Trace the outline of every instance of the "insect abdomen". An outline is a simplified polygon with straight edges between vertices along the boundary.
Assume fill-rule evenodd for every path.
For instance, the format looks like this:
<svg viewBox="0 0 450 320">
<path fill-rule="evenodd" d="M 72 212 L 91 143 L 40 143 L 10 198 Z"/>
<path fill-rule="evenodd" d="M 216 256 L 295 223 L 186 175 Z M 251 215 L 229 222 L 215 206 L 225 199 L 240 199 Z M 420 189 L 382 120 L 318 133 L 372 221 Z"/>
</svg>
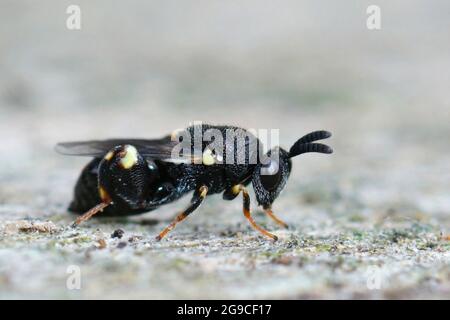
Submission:
<svg viewBox="0 0 450 320">
<path fill-rule="evenodd" d="M 98 172 L 99 165 L 102 159 L 98 158 L 94 158 L 83 170 L 80 175 L 75 186 L 74 193 L 74 197 L 68 209 L 70 211 L 81 214 L 86 212 L 97 205 L 102 202 L 99 194 L 98 183 Z M 107 216 L 130 215 L 140 214 L 155 209 L 156 207 L 138 209 L 134 209 L 124 206 L 113 205 L 103 209 L 101 216 Z"/>
<path fill-rule="evenodd" d="M 98 191 L 98 166 L 101 160 L 102 159 L 95 158 L 84 168 L 76 183 L 74 191 L 74 197 L 69 207 L 69 210 L 78 213 L 83 213 L 100 203 L 101 201 Z"/>
</svg>

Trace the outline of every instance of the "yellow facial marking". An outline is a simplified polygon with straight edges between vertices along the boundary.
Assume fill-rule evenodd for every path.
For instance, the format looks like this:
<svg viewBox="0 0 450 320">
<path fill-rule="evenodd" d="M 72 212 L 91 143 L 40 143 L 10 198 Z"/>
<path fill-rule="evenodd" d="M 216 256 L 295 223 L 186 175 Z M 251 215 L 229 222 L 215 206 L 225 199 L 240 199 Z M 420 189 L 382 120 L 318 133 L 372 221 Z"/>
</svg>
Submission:
<svg viewBox="0 0 450 320">
<path fill-rule="evenodd" d="M 114 155 L 114 152 L 113 151 L 109 151 L 105 156 L 104 159 L 108 161 L 110 161 Z"/>
<path fill-rule="evenodd" d="M 176 140 L 178 136 L 179 130 L 177 129 L 178 130 L 174 130 L 171 134 L 171 141 L 175 141 Z"/>
<path fill-rule="evenodd" d="M 137 153 L 137 149 L 133 146 L 129 145 L 126 145 L 124 151 L 123 150 L 123 155 L 120 161 L 121 164 L 124 169 L 129 169 L 133 167 L 138 161 Z"/>
<path fill-rule="evenodd" d="M 211 150 L 209 149 L 205 149 L 203 153 L 202 160 L 203 164 L 208 166 L 211 165 L 215 164 L 215 157 L 213 155 Z"/>
<path fill-rule="evenodd" d="M 172 132 L 170 135 L 171 141 L 179 141 L 182 136 L 184 139 L 187 132 L 185 129 L 178 128 L 173 131 Z"/>
</svg>

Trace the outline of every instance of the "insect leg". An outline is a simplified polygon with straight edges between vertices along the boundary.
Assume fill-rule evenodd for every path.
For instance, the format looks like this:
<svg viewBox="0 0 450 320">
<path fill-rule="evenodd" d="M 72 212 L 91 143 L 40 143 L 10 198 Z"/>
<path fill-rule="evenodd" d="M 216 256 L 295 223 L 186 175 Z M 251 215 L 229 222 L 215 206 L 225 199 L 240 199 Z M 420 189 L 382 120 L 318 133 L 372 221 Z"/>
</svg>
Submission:
<svg viewBox="0 0 450 320">
<path fill-rule="evenodd" d="M 250 223 L 254 229 L 255 229 L 264 235 L 276 241 L 278 240 L 278 237 L 269 232 L 260 226 L 256 223 L 251 215 L 250 208 L 250 198 L 248 192 L 245 187 L 241 184 L 233 187 L 233 192 L 236 194 L 242 192 L 243 196 L 243 211 L 244 215 Z"/>
<path fill-rule="evenodd" d="M 99 192 L 102 202 L 95 206 L 79 217 L 73 222 L 72 227 L 76 227 L 77 226 L 81 223 L 88 220 L 93 216 L 98 213 L 101 212 L 107 207 L 113 203 L 111 199 L 104 189 L 101 187 L 99 187 Z"/>
<path fill-rule="evenodd" d="M 169 232 L 173 229 L 175 228 L 176 224 L 184 220 L 187 216 L 198 208 L 205 198 L 207 194 L 209 188 L 203 185 L 197 190 L 195 192 L 191 200 L 191 203 L 187 209 L 182 212 L 161 232 L 159 234 L 156 238 L 157 241 L 159 241 Z"/>
<path fill-rule="evenodd" d="M 276 216 L 273 212 L 271 208 L 272 207 L 267 207 L 269 208 L 264 208 L 265 213 L 271 218 L 278 224 L 283 227 L 287 229 L 288 227 L 288 225 L 283 221 Z"/>
<path fill-rule="evenodd" d="M 81 223 L 88 220 L 89 219 L 94 215 L 98 213 L 103 211 L 110 203 L 107 203 L 103 202 L 99 204 L 92 208 L 88 211 L 79 217 L 77 218 L 75 222 L 73 222 L 72 227 L 76 227 L 77 226 Z"/>
</svg>

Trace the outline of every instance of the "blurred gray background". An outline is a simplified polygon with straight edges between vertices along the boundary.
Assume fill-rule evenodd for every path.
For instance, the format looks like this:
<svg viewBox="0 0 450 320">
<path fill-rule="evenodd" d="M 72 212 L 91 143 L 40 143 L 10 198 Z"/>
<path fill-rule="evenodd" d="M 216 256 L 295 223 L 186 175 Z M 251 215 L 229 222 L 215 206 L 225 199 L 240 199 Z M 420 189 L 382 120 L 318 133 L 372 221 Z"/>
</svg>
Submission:
<svg viewBox="0 0 450 320">
<path fill-rule="evenodd" d="M 287 148 L 299 137 L 311 130 L 326 129 L 335 134 L 330 143 L 336 151 L 332 156 L 308 155 L 295 160 L 292 178 L 278 202 L 279 215 L 296 227 L 285 235 L 286 239 L 309 237 L 318 245 L 339 240 L 349 232 L 353 241 L 376 243 L 374 239 L 354 239 L 354 232 L 369 232 L 376 240 L 403 229 L 405 243 L 389 242 L 379 247 L 390 248 L 390 253 L 378 251 L 359 261 L 365 268 L 375 261 L 394 273 L 384 291 L 366 291 L 362 267 L 339 277 L 330 266 L 329 259 L 339 259 L 328 249 L 324 257 L 311 254 L 309 281 L 303 278 L 306 271 L 297 266 L 272 267 L 273 257 L 260 258 L 259 254 L 276 253 L 296 261 L 305 255 L 305 247 L 273 248 L 248 229 L 240 213 L 240 201 L 223 204 L 219 197 L 212 198 L 199 213 L 177 229 L 166 244 L 149 246 L 155 256 L 138 259 L 137 268 L 156 268 L 153 274 L 158 280 L 159 259 L 186 259 L 180 268 L 166 277 L 185 284 L 175 288 L 142 285 L 142 278 L 123 280 L 123 287 L 144 298 L 179 297 L 223 298 L 234 297 L 331 297 L 335 298 L 448 297 L 450 280 L 448 245 L 450 202 L 448 194 L 450 183 L 450 97 L 450 3 L 446 1 L 255 1 L 61 1 L 1 0 L 0 21 L 0 211 L 3 228 L 0 256 L 0 282 L 8 291 L 0 289 L 0 297 L 35 297 L 43 286 L 52 288 L 45 297 L 121 297 L 120 290 L 109 289 L 93 272 L 84 292 L 68 294 L 44 274 L 33 286 L 22 281 L 36 265 L 49 261 L 48 273 L 54 272 L 53 264 L 70 263 L 71 258 L 60 259 L 61 250 L 70 257 L 91 246 L 90 242 L 62 250 L 47 247 L 46 241 L 54 241 L 54 235 L 37 235 L 41 241 L 32 241 L 20 232 L 5 236 L 8 223 L 23 219 L 52 220 L 61 228 L 73 218 L 65 212 L 75 180 L 86 159 L 61 157 L 52 148 L 58 141 L 120 137 L 159 137 L 197 120 L 219 124 L 231 124 L 251 128 L 279 128 L 281 144 Z M 209 237 L 212 246 L 233 238 L 236 227 L 254 242 L 237 253 L 231 247 L 241 245 L 241 237 L 226 250 L 212 254 L 220 263 L 205 266 L 206 273 L 215 277 L 206 281 L 203 275 L 179 276 L 184 272 L 203 267 L 194 264 L 208 261 L 210 245 L 201 240 Z M 129 232 L 143 235 L 143 240 L 127 253 L 133 256 L 168 221 L 162 221 L 157 226 L 127 225 Z M 382 17 L 382 30 L 370 31 L 366 28 L 366 7 L 371 4 L 380 5 Z M 71 3 L 81 6 L 82 30 L 71 31 L 66 28 L 66 9 Z M 426 248 L 418 253 L 431 256 L 431 267 L 425 266 L 413 256 L 402 256 L 422 243 Z M 182 243 L 200 228 L 201 250 L 193 253 Z M 254 277 L 263 276 L 273 281 L 256 287 L 255 279 L 241 280 L 241 272 L 253 265 Z M 184 205 L 185 201 L 146 215 L 169 218 Z M 107 233 L 114 225 L 99 221 L 83 230 L 92 233 L 99 228 Z M 404 261 L 413 261 L 412 275 L 395 272 Z M 129 271 L 126 263 L 108 274 L 114 279 Z M 178 250 L 163 250 L 165 245 L 176 240 L 181 242 Z M 350 259 L 355 258 L 357 244 L 351 242 Z M 95 266 L 77 258 L 90 271 Z M 114 263 L 105 255 L 99 263 Z M 232 236 L 219 233 L 230 227 Z"/>
</svg>

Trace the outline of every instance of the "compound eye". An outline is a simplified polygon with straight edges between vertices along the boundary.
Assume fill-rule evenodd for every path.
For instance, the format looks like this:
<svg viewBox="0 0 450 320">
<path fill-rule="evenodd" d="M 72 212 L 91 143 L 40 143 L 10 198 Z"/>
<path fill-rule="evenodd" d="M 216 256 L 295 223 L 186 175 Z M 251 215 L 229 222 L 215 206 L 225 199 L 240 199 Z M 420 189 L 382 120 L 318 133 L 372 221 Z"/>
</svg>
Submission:
<svg viewBox="0 0 450 320">
<path fill-rule="evenodd" d="M 280 167 L 278 162 L 274 160 L 271 160 L 270 163 L 262 167 L 260 174 L 261 183 L 264 188 L 268 191 L 271 191 L 277 188 L 281 179 L 282 173 L 282 171 Z"/>
</svg>

